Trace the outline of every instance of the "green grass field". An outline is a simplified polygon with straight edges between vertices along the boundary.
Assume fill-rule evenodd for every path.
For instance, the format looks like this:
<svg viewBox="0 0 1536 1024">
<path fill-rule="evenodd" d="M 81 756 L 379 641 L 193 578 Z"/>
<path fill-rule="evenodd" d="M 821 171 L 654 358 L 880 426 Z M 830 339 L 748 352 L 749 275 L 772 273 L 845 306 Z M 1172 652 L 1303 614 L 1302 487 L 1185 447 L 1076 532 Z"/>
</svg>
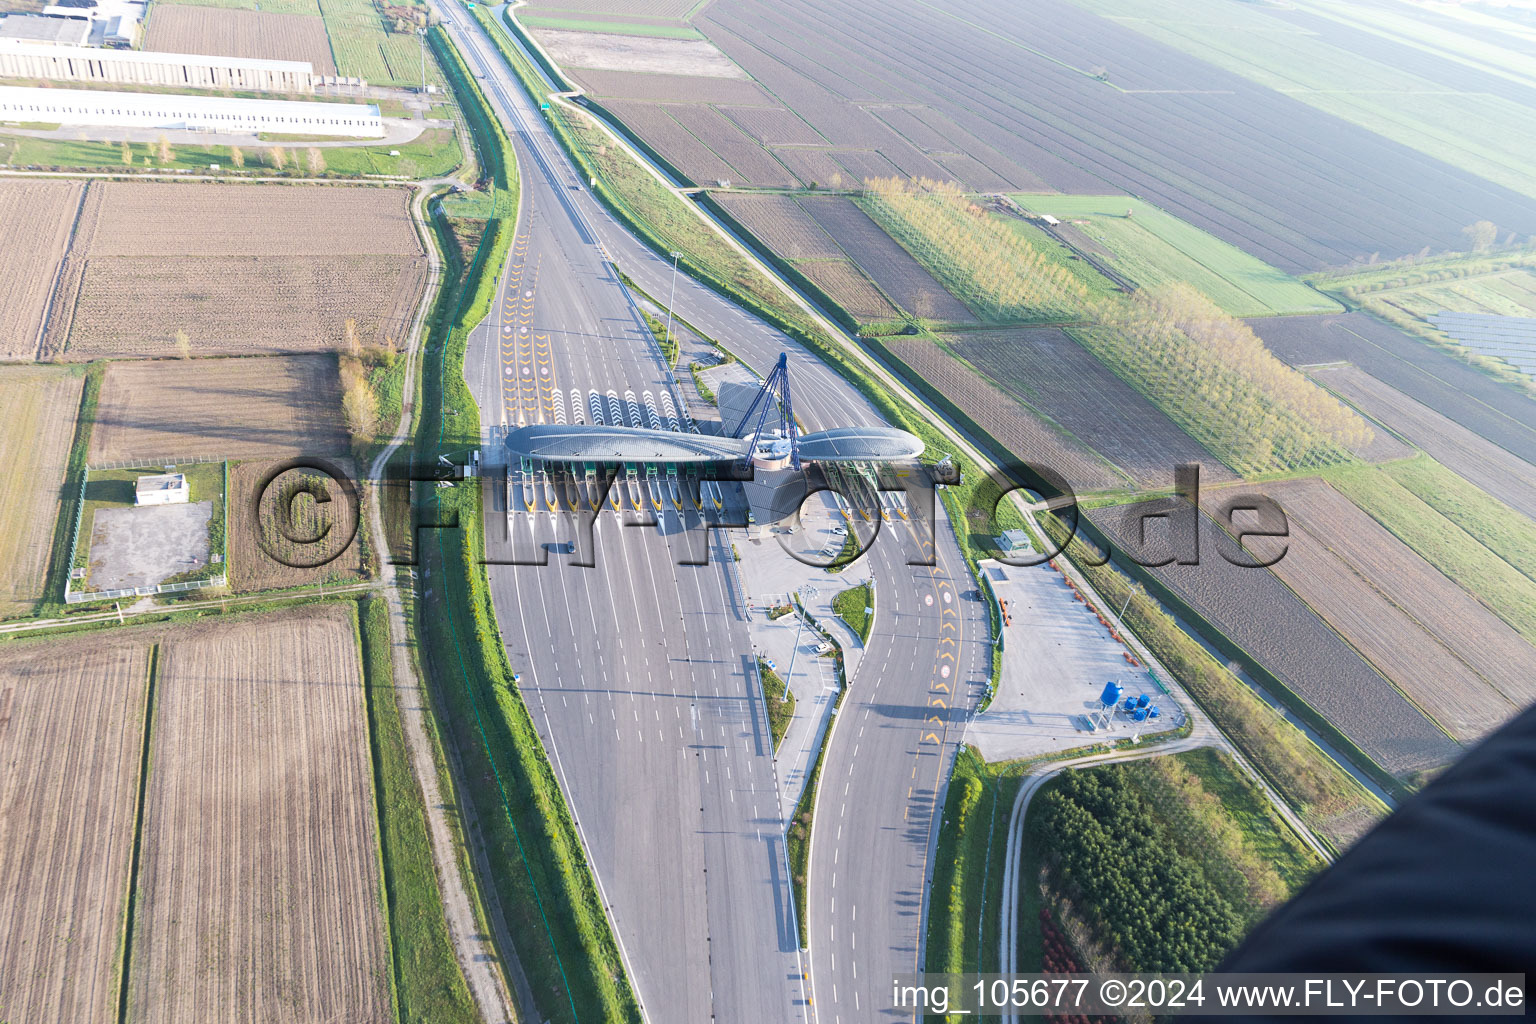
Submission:
<svg viewBox="0 0 1536 1024">
<path fill-rule="evenodd" d="M 429 128 L 413 141 L 396 146 L 366 146 L 327 147 L 321 150 L 329 176 L 392 174 L 416 178 L 446 175 L 458 167 L 462 156 L 450 130 Z M 122 160 L 121 143 L 77 140 L 53 140 L 0 133 L 0 167 L 54 167 L 91 170 L 128 171 Z M 203 173 L 233 173 L 228 144 L 172 145 L 172 160 L 162 164 L 151 152 L 154 146 L 138 143 L 131 146 L 134 156 L 133 172 L 142 173 L 164 168 Z M 276 173 L 267 163 L 266 149 L 261 147 L 242 147 L 246 163 L 241 175 L 266 177 Z M 304 147 L 288 149 L 285 174 L 296 177 L 307 176 Z M 220 172 L 209 171 L 212 164 L 220 165 Z M 400 151 L 399 157 L 390 156 L 391 148 Z"/>
<path fill-rule="evenodd" d="M 459 967 L 447 930 L 421 797 L 412 770 L 400 715 L 393 674 L 386 602 L 377 596 L 360 602 L 360 623 L 366 682 L 366 695 L 380 823 L 380 838 L 400 1021 L 430 1021 L 443 1024 L 473 1024 L 480 1019 Z"/>
<path fill-rule="evenodd" d="M 1015 197 L 1026 208 L 1072 222 L 1075 227 L 1110 252 L 1105 262 L 1139 286 L 1150 287 L 1179 280 L 1193 285 L 1228 313 L 1243 317 L 1339 311 L 1338 303 L 1275 268 L 1142 200 L 1121 196 L 1022 194 Z"/>
<path fill-rule="evenodd" d="M 1353 467 L 1324 474 L 1331 484 L 1426 560 L 1505 621 L 1530 642 L 1536 643 L 1536 581 L 1524 574 L 1384 470 L 1373 467 Z M 1420 488 L 1433 495 L 1434 486 Z"/>
<path fill-rule="evenodd" d="M 686 25 L 664 25 L 617 21 L 601 21 L 566 18 L 545 15 L 521 14 L 518 20 L 527 27 L 534 29 L 540 28 L 677 39 L 699 39 L 704 37 L 698 31 Z"/>
<path fill-rule="evenodd" d="M 324 20 L 338 74 L 345 76 L 358 76 L 373 84 L 403 86 L 419 86 L 422 81 L 422 41 L 412 32 L 395 32 L 390 30 L 379 10 L 371 0 L 319 0 L 320 12 Z M 442 87 L 444 80 L 429 51 L 425 59 L 426 82 Z M 410 6 L 410 0 L 406 0 L 401 6 Z"/>
<path fill-rule="evenodd" d="M 1536 523 L 1428 457 L 1421 457 L 1381 467 L 1382 471 L 1448 520 L 1530 579 L 1536 580 Z"/>
</svg>

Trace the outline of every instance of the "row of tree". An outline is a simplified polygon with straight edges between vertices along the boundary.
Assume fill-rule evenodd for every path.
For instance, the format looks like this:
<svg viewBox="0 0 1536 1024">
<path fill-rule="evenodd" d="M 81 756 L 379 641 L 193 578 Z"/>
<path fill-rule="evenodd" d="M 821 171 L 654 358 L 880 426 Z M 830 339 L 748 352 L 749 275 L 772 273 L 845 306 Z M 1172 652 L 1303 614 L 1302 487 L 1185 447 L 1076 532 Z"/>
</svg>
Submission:
<svg viewBox="0 0 1536 1024">
<path fill-rule="evenodd" d="M 166 135 L 161 135 L 154 144 L 146 144 L 145 151 L 146 162 L 152 156 L 159 166 L 168 166 L 175 158 L 175 150 Z M 264 150 L 263 159 L 267 167 L 281 171 L 289 164 L 290 156 L 285 147 L 273 146 Z M 326 166 L 322 150 L 317 147 L 307 147 L 304 164 L 311 175 L 324 174 Z M 231 144 L 228 148 L 228 162 L 231 167 L 238 169 L 245 167 L 247 161 L 243 148 Z M 126 167 L 133 167 L 136 155 L 133 145 L 125 139 L 120 146 L 122 164 Z M 298 157 L 293 156 L 294 164 L 298 168 Z"/>
<path fill-rule="evenodd" d="M 1249 910 L 1234 904 L 1208 876 L 1200 861 L 1184 852 L 1139 789 L 1132 782 L 1127 765 L 1113 765 L 1067 773 L 1038 798 L 1030 817 L 1037 820 L 1047 849 L 1052 878 L 1094 925 L 1100 940 L 1115 949 L 1125 970 L 1154 972 L 1204 972 L 1213 969 L 1242 937 Z"/>
<path fill-rule="evenodd" d="M 886 229 L 957 290 L 1002 319 L 1059 319 L 1079 316 L 1089 305 L 1087 287 L 1066 268 L 1054 263 L 1019 237 L 1013 224 L 990 215 L 973 201 L 954 182 L 887 178 L 867 180 L 863 197 L 866 207 Z"/>
</svg>

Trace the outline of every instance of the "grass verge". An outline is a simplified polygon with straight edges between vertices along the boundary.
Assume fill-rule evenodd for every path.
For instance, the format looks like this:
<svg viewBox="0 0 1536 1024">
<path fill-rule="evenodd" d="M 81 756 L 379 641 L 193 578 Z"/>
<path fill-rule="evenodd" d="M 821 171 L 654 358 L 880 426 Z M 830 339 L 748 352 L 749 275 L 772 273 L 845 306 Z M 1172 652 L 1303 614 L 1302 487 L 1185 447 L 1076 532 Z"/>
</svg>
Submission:
<svg viewBox="0 0 1536 1024">
<path fill-rule="evenodd" d="M 792 720 L 796 703 L 796 698 L 783 679 L 764 659 L 758 658 L 759 673 L 774 747 L 777 750 Z"/>
<path fill-rule="evenodd" d="M 833 598 L 833 608 L 838 617 L 860 637 L 861 641 L 867 645 L 873 618 L 874 593 L 868 583 L 842 591 Z"/>
<path fill-rule="evenodd" d="M 479 1019 L 448 934 L 420 790 L 413 775 L 398 704 L 392 665 L 387 603 L 380 597 L 369 597 L 358 603 L 368 712 L 387 908 L 399 1020 L 473 1024 Z"/>
</svg>

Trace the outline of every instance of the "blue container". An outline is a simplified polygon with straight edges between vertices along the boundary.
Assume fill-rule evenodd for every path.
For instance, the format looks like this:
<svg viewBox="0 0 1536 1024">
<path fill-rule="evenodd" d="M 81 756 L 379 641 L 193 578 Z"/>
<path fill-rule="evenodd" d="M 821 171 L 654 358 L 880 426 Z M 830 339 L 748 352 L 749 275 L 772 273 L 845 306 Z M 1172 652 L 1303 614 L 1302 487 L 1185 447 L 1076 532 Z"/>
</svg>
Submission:
<svg viewBox="0 0 1536 1024">
<path fill-rule="evenodd" d="M 1118 703 L 1121 697 L 1124 688 L 1119 684 L 1112 681 L 1106 684 L 1101 695 L 1101 704 L 1106 707 L 1110 707 Z"/>
<path fill-rule="evenodd" d="M 1133 718 L 1135 722 L 1143 722 L 1148 718 L 1149 712 L 1149 707 L 1139 707 L 1134 711 Z"/>
<path fill-rule="evenodd" d="M 1148 710 L 1148 717 L 1154 719 L 1160 717 L 1160 712 L 1158 706 L 1152 705 Z"/>
<path fill-rule="evenodd" d="M 1136 703 L 1136 699 L 1133 697 L 1126 697 L 1123 704 L 1123 710 L 1130 712 L 1134 710 Z"/>
<path fill-rule="evenodd" d="M 1135 707 L 1138 709 L 1142 709 L 1148 707 L 1150 703 L 1149 695 L 1143 694 L 1138 696 L 1135 702 Z"/>
</svg>

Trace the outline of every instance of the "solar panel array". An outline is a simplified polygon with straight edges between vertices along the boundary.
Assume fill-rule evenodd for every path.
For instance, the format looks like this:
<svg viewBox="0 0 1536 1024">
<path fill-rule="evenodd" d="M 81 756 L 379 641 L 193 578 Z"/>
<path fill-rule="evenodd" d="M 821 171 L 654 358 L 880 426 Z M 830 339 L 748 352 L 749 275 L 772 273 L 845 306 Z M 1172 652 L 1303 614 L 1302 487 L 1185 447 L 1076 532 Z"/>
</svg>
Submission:
<svg viewBox="0 0 1536 1024">
<path fill-rule="evenodd" d="M 1518 317 L 1479 313 L 1440 312 L 1429 317 L 1430 322 L 1459 343 L 1482 355 L 1500 358 L 1526 374 L 1536 376 L 1536 318 Z"/>
</svg>

